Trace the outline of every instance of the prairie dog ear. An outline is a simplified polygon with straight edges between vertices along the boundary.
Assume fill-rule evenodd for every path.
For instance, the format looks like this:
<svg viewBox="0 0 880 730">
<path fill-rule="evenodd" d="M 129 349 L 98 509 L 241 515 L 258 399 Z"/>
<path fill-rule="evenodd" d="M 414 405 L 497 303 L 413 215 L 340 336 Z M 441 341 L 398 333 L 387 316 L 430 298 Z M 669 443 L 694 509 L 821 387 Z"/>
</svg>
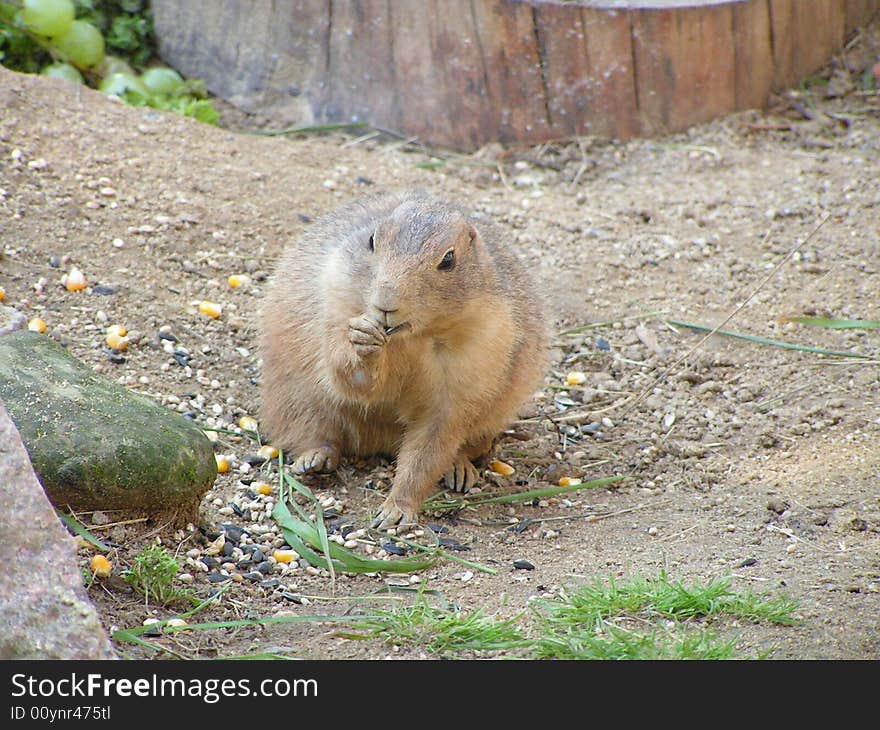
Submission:
<svg viewBox="0 0 880 730">
<path fill-rule="evenodd" d="M 474 225 L 470 223 L 467 223 L 464 235 L 467 243 L 475 246 L 479 245 L 481 240 L 478 232 Z"/>
</svg>

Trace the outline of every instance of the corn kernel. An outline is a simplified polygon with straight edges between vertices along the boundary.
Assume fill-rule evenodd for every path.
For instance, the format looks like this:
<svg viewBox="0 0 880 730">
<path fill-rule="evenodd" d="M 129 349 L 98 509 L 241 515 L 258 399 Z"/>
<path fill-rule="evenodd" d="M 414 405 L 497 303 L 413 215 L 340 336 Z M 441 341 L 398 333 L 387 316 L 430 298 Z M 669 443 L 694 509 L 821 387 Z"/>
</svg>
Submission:
<svg viewBox="0 0 880 730">
<path fill-rule="evenodd" d="M 90 561 L 90 571 L 96 576 L 100 578 L 105 578 L 109 577 L 112 571 L 112 566 L 108 559 L 103 554 L 95 554 Z"/>
<path fill-rule="evenodd" d="M 565 487 L 578 485 L 582 483 L 582 479 L 575 477 L 561 477 L 558 482 L 559 486 Z"/>
<path fill-rule="evenodd" d="M 217 469 L 218 473 L 228 473 L 230 466 L 228 458 L 224 455 L 215 455 L 217 465 Z"/>
<path fill-rule="evenodd" d="M 112 333 L 118 334 L 121 338 L 127 335 L 127 329 L 123 325 L 115 324 L 107 327 L 106 332 L 108 335 Z"/>
<path fill-rule="evenodd" d="M 170 628 L 178 628 L 188 626 L 188 623 L 184 619 L 180 618 L 173 618 L 166 621 L 166 626 Z"/>
<path fill-rule="evenodd" d="M 494 460 L 489 464 L 491 471 L 504 476 L 510 476 L 515 473 L 515 469 L 511 465 L 499 460 Z"/>
<path fill-rule="evenodd" d="M 108 332 L 105 339 L 106 343 L 109 348 L 116 350 L 125 350 L 129 342 L 129 338 L 121 335 L 115 332 Z"/>
<path fill-rule="evenodd" d="M 0 286 L 0 302 L 4 301 L 6 296 L 5 291 L 2 286 L 1 288 Z"/>
<path fill-rule="evenodd" d="M 273 459 L 277 458 L 279 454 L 279 450 L 275 447 L 271 445 L 264 445 L 259 449 L 258 454 L 263 458 L 267 460 Z"/>
<path fill-rule="evenodd" d="M 200 313 L 215 319 L 219 317 L 222 310 L 221 306 L 213 302 L 206 300 L 202 300 L 199 305 L 199 311 Z"/>
<path fill-rule="evenodd" d="M 290 563 L 299 559 L 300 555 L 293 550 L 283 550 L 277 549 L 273 552 L 273 556 L 278 563 Z"/>
<path fill-rule="evenodd" d="M 251 280 L 249 276 L 241 274 L 236 274 L 228 277 L 228 285 L 232 288 L 246 287 L 250 284 Z"/>
<path fill-rule="evenodd" d="M 75 292 L 83 290 L 88 286 L 84 274 L 76 267 L 72 267 L 69 273 L 66 275 L 64 283 L 65 287 L 68 291 Z"/>
<path fill-rule="evenodd" d="M 252 432 L 256 432 L 258 428 L 258 423 L 256 419 L 250 416 L 243 416 L 239 421 L 239 427 L 243 430 Z"/>
<path fill-rule="evenodd" d="M 208 430 L 202 431 L 211 443 L 217 443 L 219 440 L 219 436 L 216 431 Z"/>
<path fill-rule="evenodd" d="M 28 323 L 28 329 L 40 333 L 44 333 L 47 327 L 46 322 L 42 319 L 38 317 L 31 319 Z"/>
<path fill-rule="evenodd" d="M 569 385 L 579 385 L 584 383 L 587 378 L 585 373 L 580 371 L 572 371 L 567 374 L 566 379 L 566 383 Z"/>
<path fill-rule="evenodd" d="M 260 482 L 253 486 L 255 491 L 259 494 L 266 496 L 270 495 L 272 491 L 272 488 L 270 484 L 264 482 Z"/>
</svg>

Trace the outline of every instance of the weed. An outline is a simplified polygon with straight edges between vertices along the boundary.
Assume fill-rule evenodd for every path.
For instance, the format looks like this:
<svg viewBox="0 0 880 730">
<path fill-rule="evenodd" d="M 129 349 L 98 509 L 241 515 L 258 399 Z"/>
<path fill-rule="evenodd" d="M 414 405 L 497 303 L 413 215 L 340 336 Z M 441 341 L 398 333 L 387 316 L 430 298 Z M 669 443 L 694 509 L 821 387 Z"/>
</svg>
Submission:
<svg viewBox="0 0 880 730">
<path fill-rule="evenodd" d="M 143 595 L 146 603 L 157 603 L 164 606 L 181 602 L 195 602 L 196 600 L 189 590 L 176 587 L 174 581 L 180 567 L 173 555 L 161 545 L 152 545 L 145 548 L 135 557 L 131 568 L 123 572 L 123 578 L 138 593 Z"/>
</svg>

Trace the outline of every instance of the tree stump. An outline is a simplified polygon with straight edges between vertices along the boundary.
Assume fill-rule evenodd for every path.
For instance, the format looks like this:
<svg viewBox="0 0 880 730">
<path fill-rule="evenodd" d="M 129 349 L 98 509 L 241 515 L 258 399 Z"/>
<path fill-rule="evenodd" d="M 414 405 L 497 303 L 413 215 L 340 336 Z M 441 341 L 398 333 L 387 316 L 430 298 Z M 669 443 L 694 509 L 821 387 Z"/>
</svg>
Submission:
<svg viewBox="0 0 880 730">
<path fill-rule="evenodd" d="M 581 135 L 618 138 L 664 134 L 741 109 L 764 107 L 771 91 L 788 86 L 824 65 L 853 32 L 880 11 L 880 0 L 583 0 L 576 2 L 548 0 L 152 0 L 161 56 L 189 76 L 203 78 L 212 92 L 245 109 L 287 124 L 358 122 L 395 131 L 435 145 L 470 151 L 492 141 L 533 143 Z"/>
</svg>

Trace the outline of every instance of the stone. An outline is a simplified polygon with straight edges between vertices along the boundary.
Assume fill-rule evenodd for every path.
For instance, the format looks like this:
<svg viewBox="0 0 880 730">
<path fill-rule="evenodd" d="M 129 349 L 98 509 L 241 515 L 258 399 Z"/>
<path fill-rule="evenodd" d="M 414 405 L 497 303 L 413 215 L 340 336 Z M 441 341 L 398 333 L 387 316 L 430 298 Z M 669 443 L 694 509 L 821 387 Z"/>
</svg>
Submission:
<svg viewBox="0 0 880 730">
<path fill-rule="evenodd" d="M 18 310 L 14 308 L 0 305 L 0 335 L 7 334 L 16 330 L 23 329 L 26 318 L 24 314 Z"/>
<path fill-rule="evenodd" d="M 3 630 L 0 634 L 0 659 L 115 659 L 115 653 L 84 588 L 82 575 L 77 565 L 75 541 L 62 525 L 36 478 L 22 440 L 6 410 L 0 402 L 0 508 L 0 541 L 8 557 L 0 574 L 0 613 L 3 617 Z"/>
<path fill-rule="evenodd" d="M 211 443 L 196 425 L 146 398 L 101 377 L 49 337 L 23 329 L 0 337 L 0 396 L 20 434 L 34 468 L 51 501 L 59 508 L 90 509 L 121 509 L 143 514 L 160 514 L 180 523 L 195 517 L 201 497 L 216 478 L 216 464 Z"/>
</svg>

